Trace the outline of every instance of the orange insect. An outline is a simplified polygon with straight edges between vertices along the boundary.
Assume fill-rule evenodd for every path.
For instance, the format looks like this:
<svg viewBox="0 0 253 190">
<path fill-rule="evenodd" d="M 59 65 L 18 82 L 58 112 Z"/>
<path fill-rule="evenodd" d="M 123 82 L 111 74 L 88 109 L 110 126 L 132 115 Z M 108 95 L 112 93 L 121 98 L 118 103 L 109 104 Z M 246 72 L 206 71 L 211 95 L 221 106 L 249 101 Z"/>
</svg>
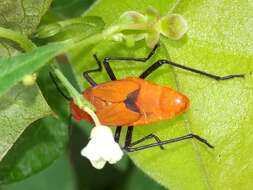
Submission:
<svg viewBox="0 0 253 190">
<path fill-rule="evenodd" d="M 158 60 L 144 71 L 138 78 L 134 77 L 130 77 L 122 80 L 117 80 L 109 64 L 109 61 L 129 61 L 146 62 L 155 52 L 158 46 L 157 44 L 146 58 L 111 57 L 104 57 L 103 64 L 108 74 L 112 81 L 100 84 L 96 84 L 94 80 L 89 75 L 88 73 L 102 71 L 102 66 L 95 54 L 94 57 L 98 64 L 99 68 L 93 70 L 85 71 L 83 75 L 86 80 L 91 84 L 91 87 L 87 89 L 83 92 L 83 96 L 95 106 L 97 115 L 101 123 L 108 126 L 117 127 L 115 134 L 115 141 L 118 142 L 120 137 L 121 130 L 121 126 L 128 126 L 124 149 L 129 152 L 140 150 L 156 146 L 159 146 L 163 149 L 162 145 L 176 142 L 192 138 L 194 138 L 205 144 L 211 148 L 213 147 L 208 141 L 195 134 L 189 134 L 169 140 L 161 141 L 155 134 L 150 134 L 136 141 L 132 142 L 132 138 L 133 126 L 143 125 L 167 119 L 170 119 L 186 111 L 189 106 L 189 99 L 184 95 L 168 87 L 163 87 L 148 81 L 144 79 L 162 65 L 167 64 L 212 78 L 216 80 L 225 80 L 237 77 L 242 77 L 245 75 L 230 75 L 223 77 L 218 76 L 178 64 L 167 60 Z M 71 100 L 70 105 L 72 115 L 76 120 L 80 120 L 84 119 L 92 123 L 92 120 L 89 115 L 80 109 Z M 134 146 L 150 138 L 154 138 L 157 142 L 137 147 Z"/>
<path fill-rule="evenodd" d="M 188 108 L 189 102 L 188 98 L 180 93 L 170 88 L 160 86 L 139 78 L 126 78 L 128 79 L 112 81 L 88 88 L 83 93 L 84 97 L 94 105 L 97 111 L 96 114 L 101 122 L 103 124 L 109 126 L 134 126 L 147 124 L 166 119 L 170 119 L 183 112 Z M 71 107 L 73 116 L 76 120 L 87 119 L 89 122 L 93 120 L 76 106 L 72 100 Z"/>
</svg>

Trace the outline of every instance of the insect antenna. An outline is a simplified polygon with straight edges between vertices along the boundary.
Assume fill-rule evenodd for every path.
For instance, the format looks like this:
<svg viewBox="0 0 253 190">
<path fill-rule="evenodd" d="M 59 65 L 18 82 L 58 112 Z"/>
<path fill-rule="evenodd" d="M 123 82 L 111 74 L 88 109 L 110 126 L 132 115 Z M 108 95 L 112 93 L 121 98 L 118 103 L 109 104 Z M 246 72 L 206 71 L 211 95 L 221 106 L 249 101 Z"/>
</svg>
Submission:
<svg viewBox="0 0 253 190">
<path fill-rule="evenodd" d="M 72 100 L 72 98 L 68 96 L 62 91 L 55 78 L 52 73 L 53 72 L 49 72 L 50 77 L 55 85 L 60 94 L 67 100 L 70 101 Z"/>
</svg>

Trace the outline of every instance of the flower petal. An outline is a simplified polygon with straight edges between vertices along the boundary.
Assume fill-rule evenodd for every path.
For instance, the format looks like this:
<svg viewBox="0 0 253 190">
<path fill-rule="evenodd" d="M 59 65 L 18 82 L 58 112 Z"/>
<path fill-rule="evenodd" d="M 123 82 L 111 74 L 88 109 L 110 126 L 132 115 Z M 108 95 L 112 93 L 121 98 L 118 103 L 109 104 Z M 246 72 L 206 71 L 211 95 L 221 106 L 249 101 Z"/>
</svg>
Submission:
<svg viewBox="0 0 253 190">
<path fill-rule="evenodd" d="M 148 22 L 150 22 L 155 23 L 159 20 L 160 16 L 159 12 L 154 8 L 152 7 L 148 7 L 146 11 L 146 12 L 145 16 L 146 14 L 148 18 Z"/>
<path fill-rule="evenodd" d="M 121 15 L 119 19 L 120 23 L 129 24 L 142 24 L 146 22 L 146 17 L 142 14 L 136 11 L 127 11 L 125 12 Z"/>
<path fill-rule="evenodd" d="M 85 157 L 90 160 L 91 163 L 93 167 L 95 167 L 97 169 L 102 169 L 104 166 L 106 162 L 107 161 L 102 158 L 104 157 L 101 157 L 99 150 L 101 149 L 100 144 L 95 141 L 91 140 L 90 140 L 86 147 L 83 148 L 81 152 L 81 155 Z"/>
<path fill-rule="evenodd" d="M 81 155 L 89 159 L 90 160 L 96 160 L 99 159 L 97 158 L 101 156 L 99 154 L 96 150 L 100 147 L 98 147 L 96 142 L 91 140 L 90 140 L 86 146 L 86 147 L 83 148 L 81 152 Z"/>
<path fill-rule="evenodd" d="M 110 128 L 106 126 L 100 125 L 101 126 L 97 126 L 92 129 L 90 136 L 91 139 L 95 138 L 98 139 L 102 139 L 100 140 L 105 139 L 103 140 L 108 139 L 113 139 L 113 135 L 111 130 Z"/>
<path fill-rule="evenodd" d="M 112 144 L 111 151 L 111 155 L 108 159 L 107 157 L 107 161 L 111 164 L 114 164 L 120 160 L 121 160 L 122 156 L 123 156 L 123 152 L 120 147 L 119 144 L 115 143 L 114 144 L 113 146 Z"/>
<path fill-rule="evenodd" d="M 105 166 L 106 162 L 104 159 L 101 158 L 97 160 L 91 160 L 91 163 L 93 167 L 97 169 L 101 169 Z"/>
</svg>

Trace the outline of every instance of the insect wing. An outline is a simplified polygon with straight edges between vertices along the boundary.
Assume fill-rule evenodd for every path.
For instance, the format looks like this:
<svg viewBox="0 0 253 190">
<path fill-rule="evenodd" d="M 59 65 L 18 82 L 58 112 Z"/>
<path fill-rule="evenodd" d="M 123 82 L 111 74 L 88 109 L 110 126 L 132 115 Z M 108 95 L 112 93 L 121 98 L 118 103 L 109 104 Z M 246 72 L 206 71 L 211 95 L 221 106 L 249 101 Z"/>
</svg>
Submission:
<svg viewBox="0 0 253 190">
<path fill-rule="evenodd" d="M 120 102 L 124 101 L 129 94 L 130 93 L 138 89 L 139 89 L 139 84 L 136 83 L 132 81 L 122 80 L 118 80 L 120 81 L 112 81 L 102 84 L 99 85 L 92 88 L 90 94 L 91 92 L 92 96 L 97 97 L 105 101 L 112 102 Z"/>
<path fill-rule="evenodd" d="M 98 111 L 96 113 L 99 119 L 104 125 L 113 126 L 123 125 L 127 125 L 136 121 L 140 118 L 140 114 L 136 112 L 132 111 L 127 108 L 126 107 L 124 103 L 112 103 L 111 105 L 107 106 L 100 110 L 96 110 Z"/>
</svg>

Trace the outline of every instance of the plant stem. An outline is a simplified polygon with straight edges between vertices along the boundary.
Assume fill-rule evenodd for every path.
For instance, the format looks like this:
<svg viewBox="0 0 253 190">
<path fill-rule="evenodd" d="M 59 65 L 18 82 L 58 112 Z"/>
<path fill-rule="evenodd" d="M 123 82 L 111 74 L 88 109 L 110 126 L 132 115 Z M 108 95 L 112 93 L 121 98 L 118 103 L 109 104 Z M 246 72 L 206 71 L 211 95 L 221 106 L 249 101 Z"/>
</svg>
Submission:
<svg viewBox="0 0 253 190">
<path fill-rule="evenodd" d="M 69 43 L 69 45 L 64 51 L 74 48 L 81 47 L 89 46 L 90 45 L 95 44 L 103 40 L 107 39 L 115 34 L 127 29 L 128 29 L 128 26 L 126 25 L 115 25 L 113 26 L 112 26 L 102 32 L 92 36 L 84 39 L 81 37 L 79 37 L 71 39 L 64 41 L 67 43 Z"/>
<path fill-rule="evenodd" d="M 58 68 L 54 68 L 54 72 L 57 77 L 61 82 L 65 88 L 66 88 L 73 99 L 74 103 L 80 108 L 89 114 L 92 118 L 95 124 L 95 126 L 101 125 L 101 124 L 98 119 L 96 115 L 93 110 L 95 110 L 94 106 L 83 97 L 83 95 L 78 92 L 70 83 Z"/>
</svg>

